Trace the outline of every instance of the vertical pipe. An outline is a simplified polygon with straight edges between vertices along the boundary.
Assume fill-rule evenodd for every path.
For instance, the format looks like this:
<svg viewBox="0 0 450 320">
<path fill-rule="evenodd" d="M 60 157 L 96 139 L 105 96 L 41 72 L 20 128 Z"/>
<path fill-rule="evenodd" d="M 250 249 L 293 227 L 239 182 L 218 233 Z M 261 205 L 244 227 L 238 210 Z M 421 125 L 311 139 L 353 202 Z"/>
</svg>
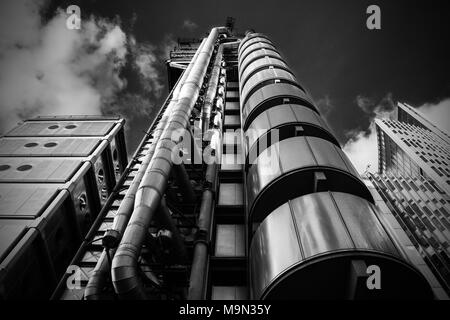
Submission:
<svg viewBox="0 0 450 320">
<path fill-rule="evenodd" d="M 215 160 L 212 164 L 208 165 L 205 180 L 205 189 L 203 193 L 198 222 L 198 228 L 197 238 L 194 247 L 193 260 L 191 268 L 191 274 L 189 283 L 188 300 L 197 300 L 204 299 L 207 270 L 209 240 L 211 229 L 212 214 L 213 210 L 214 194 L 216 187 L 215 183 L 216 169 Z"/>
<path fill-rule="evenodd" d="M 208 255 L 214 204 L 214 196 L 217 189 L 216 183 L 217 167 L 216 161 L 221 158 L 222 147 L 221 143 L 222 129 L 222 122 L 219 122 L 219 129 L 214 129 L 219 137 L 219 141 L 211 141 L 211 146 L 215 151 L 213 164 L 208 165 L 205 176 L 205 186 L 202 199 L 198 221 L 198 232 L 196 241 L 194 247 L 193 259 L 189 284 L 188 296 L 188 300 L 197 300 L 205 298 L 206 290 L 206 285 L 208 270 Z M 211 111 L 211 106 L 207 107 L 204 113 L 206 121 L 202 123 L 208 125 L 202 130 L 208 130 Z M 223 44 L 219 47 L 218 54 L 222 55 L 224 46 L 232 44 L 232 43 Z M 223 106 L 216 110 L 223 117 Z M 218 77 L 214 85 L 213 93 L 216 93 Z M 216 63 L 218 63 L 217 73 L 219 74 L 220 60 L 216 59 Z M 209 101 L 213 102 L 214 96 L 213 95 Z"/>
<path fill-rule="evenodd" d="M 214 100 L 217 88 L 220 72 L 220 66 L 223 54 L 223 45 L 220 45 L 218 50 L 216 56 L 210 78 L 208 85 L 208 90 L 206 94 L 205 101 L 202 110 L 201 116 L 202 128 L 202 132 L 205 133 L 209 128 L 210 117 L 212 105 Z"/>
<path fill-rule="evenodd" d="M 126 194 L 120 205 L 118 210 L 114 218 L 112 229 L 107 231 L 105 235 L 105 241 L 109 242 L 113 248 L 110 251 L 111 256 L 114 256 L 116 251 L 114 243 L 118 243 L 124 232 L 133 210 L 136 195 L 138 188 L 152 158 L 158 141 L 162 133 L 167 126 L 169 117 L 175 104 L 178 100 L 178 96 L 182 86 L 194 63 L 191 63 L 183 73 L 179 80 L 172 91 L 171 98 L 166 109 L 156 127 L 153 133 L 153 142 L 149 150 L 143 159 L 141 165 Z M 96 300 L 101 299 L 101 293 L 106 283 L 106 280 L 111 267 L 107 257 L 106 247 L 100 257 L 89 279 L 84 295 L 86 300 Z M 191 60 L 196 61 L 199 53 L 202 49 L 206 41 L 205 40 L 200 44 L 199 48 Z"/>
<path fill-rule="evenodd" d="M 138 259 L 146 233 L 154 213 L 157 209 L 167 186 L 167 181 L 173 164 L 171 156 L 172 150 L 180 141 L 173 141 L 173 133 L 180 129 L 186 129 L 190 114 L 198 97 L 201 84 L 217 38 L 219 29 L 213 28 L 196 60 L 192 62 L 193 66 L 181 88 L 178 101 L 173 110 L 169 122 L 156 146 L 155 154 L 147 169 L 136 194 L 134 210 L 128 224 L 113 260 L 111 269 L 113 284 L 116 292 L 120 298 L 146 299 L 145 290 L 139 275 Z"/>
</svg>

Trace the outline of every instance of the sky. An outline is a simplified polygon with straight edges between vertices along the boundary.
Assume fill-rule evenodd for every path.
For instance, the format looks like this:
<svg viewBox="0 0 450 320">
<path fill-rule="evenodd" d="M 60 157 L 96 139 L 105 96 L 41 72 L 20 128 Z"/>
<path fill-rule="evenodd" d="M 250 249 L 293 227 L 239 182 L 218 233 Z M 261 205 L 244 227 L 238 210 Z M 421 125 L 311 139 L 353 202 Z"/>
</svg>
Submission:
<svg viewBox="0 0 450 320">
<path fill-rule="evenodd" d="M 301 83 L 310 93 L 344 149 L 361 173 L 370 163 L 372 171 L 376 170 L 377 156 L 375 133 L 371 124 L 375 116 L 382 117 L 394 108 L 397 101 L 405 102 L 420 109 L 429 119 L 446 131 L 450 131 L 450 10 L 449 1 L 366 1 L 362 0 L 326 1 L 266 1 L 169 1 L 92 1 L 1 0 L 0 8 L 0 134 L 7 132 L 19 121 L 28 117 L 47 114 L 119 114 L 127 120 L 127 136 L 128 152 L 132 153 L 167 95 L 167 80 L 165 60 L 179 37 L 204 37 L 213 26 L 224 25 L 227 16 L 235 17 L 235 30 L 242 32 L 250 28 L 269 36 L 283 55 Z M 69 30 L 66 26 L 67 15 L 65 9 L 73 3 L 81 8 L 81 30 Z M 366 28 L 367 6 L 377 4 L 381 10 L 381 30 L 370 30 Z"/>
</svg>

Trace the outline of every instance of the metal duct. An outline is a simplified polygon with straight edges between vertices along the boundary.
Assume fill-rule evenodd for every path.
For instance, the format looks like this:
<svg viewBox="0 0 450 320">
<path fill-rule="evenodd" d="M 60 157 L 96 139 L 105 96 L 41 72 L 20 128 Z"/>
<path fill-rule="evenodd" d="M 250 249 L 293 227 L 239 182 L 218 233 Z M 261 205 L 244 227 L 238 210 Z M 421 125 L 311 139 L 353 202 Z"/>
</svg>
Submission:
<svg viewBox="0 0 450 320">
<path fill-rule="evenodd" d="M 195 300 L 204 299 L 206 276 L 207 260 L 208 256 L 209 238 L 211 230 L 212 212 L 213 211 L 214 195 L 216 188 L 216 178 L 217 165 L 215 161 L 207 167 L 205 181 L 205 189 L 203 193 L 198 222 L 198 231 L 194 248 L 193 259 L 191 270 L 191 274 L 189 283 L 188 300 Z"/>
<path fill-rule="evenodd" d="M 113 260 L 111 269 L 113 285 L 117 294 L 120 298 L 145 299 L 146 295 L 139 273 L 138 259 L 146 233 L 154 213 L 158 207 L 167 185 L 167 181 L 173 164 L 171 156 L 173 147 L 180 142 L 172 140 L 172 134 L 179 129 L 185 129 L 189 121 L 189 116 L 198 97 L 199 92 L 208 64 L 213 52 L 214 45 L 220 30 L 227 30 L 223 28 L 213 28 L 208 37 L 203 47 L 199 48 L 197 59 L 191 62 L 192 67 L 186 79 L 181 85 L 178 101 L 170 115 L 167 127 L 163 131 L 156 147 L 155 153 L 147 169 L 136 194 L 134 210 Z"/>
<path fill-rule="evenodd" d="M 216 179 L 218 166 L 215 161 L 207 167 L 205 178 L 205 183 L 198 221 L 198 231 L 194 248 L 193 259 L 191 267 L 191 271 L 188 294 L 188 300 L 194 300 L 205 299 L 206 289 L 206 283 L 208 271 L 208 253 L 213 215 L 214 201 L 214 196 L 217 189 Z M 222 146 L 221 142 L 222 124 L 221 120 L 216 122 L 216 119 L 221 119 L 224 110 L 223 97 L 219 97 L 216 102 L 216 118 L 214 121 L 217 128 L 210 131 L 211 135 L 210 145 L 215 151 L 214 158 L 221 159 Z M 223 47 L 235 44 L 234 42 L 221 45 L 223 51 Z M 225 67 L 225 62 L 221 62 L 222 67 Z M 225 70 L 223 68 L 221 72 Z"/>
<path fill-rule="evenodd" d="M 124 232 L 134 207 L 135 197 L 142 179 L 154 154 L 156 145 L 162 133 L 168 124 L 168 120 L 174 106 L 176 105 L 181 87 L 194 64 L 191 63 L 183 73 L 172 91 L 171 98 L 163 115 L 153 132 L 153 141 L 147 153 L 143 159 L 141 165 L 126 194 L 114 218 L 113 225 L 111 229 L 106 232 L 104 242 L 115 243 L 119 242 Z M 108 258 L 107 253 L 105 249 L 99 259 L 89 279 L 84 295 L 86 300 L 96 300 L 101 299 L 101 293 L 111 267 Z M 202 49 L 206 40 L 203 40 L 193 58 L 192 61 L 196 61 L 198 54 Z M 110 255 L 114 257 L 116 249 L 114 248 L 110 250 Z"/>
<path fill-rule="evenodd" d="M 218 49 L 208 85 L 208 90 L 205 97 L 205 101 L 202 110 L 201 122 L 202 124 L 202 134 L 208 130 L 209 126 L 211 110 L 215 96 L 217 88 L 220 71 L 220 66 L 222 58 L 223 46 L 224 45 L 220 45 Z"/>
</svg>

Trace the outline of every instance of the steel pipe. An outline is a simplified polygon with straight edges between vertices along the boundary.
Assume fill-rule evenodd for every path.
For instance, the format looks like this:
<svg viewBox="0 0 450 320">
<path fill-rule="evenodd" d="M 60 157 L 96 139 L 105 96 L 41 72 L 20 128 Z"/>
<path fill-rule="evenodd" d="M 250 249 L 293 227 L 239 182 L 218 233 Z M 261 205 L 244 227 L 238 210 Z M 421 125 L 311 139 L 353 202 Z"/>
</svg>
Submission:
<svg viewBox="0 0 450 320">
<path fill-rule="evenodd" d="M 208 255 L 214 204 L 214 196 L 217 189 L 216 181 L 217 171 L 217 165 L 215 160 L 206 168 L 205 181 L 205 188 L 203 193 L 198 222 L 198 229 L 197 238 L 194 246 L 193 261 L 191 267 L 191 271 L 188 294 L 188 300 L 196 300 L 205 299 L 206 289 L 206 283 L 208 271 Z M 210 145 L 214 145 L 216 159 L 221 159 L 221 141 L 210 141 Z M 216 104 L 216 117 L 220 118 L 223 114 L 223 98 L 218 98 Z M 216 131 L 221 140 L 222 122 L 218 120 Z M 222 45 L 222 50 L 225 45 L 231 45 L 228 43 Z M 223 68 L 226 63 L 222 63 Z"/>
<path fill-rule="evenodd" d="M 172 150 L 180 141 L 172 138 L 173 134 L 177 130 L 186 128 L 189 120 L 189 116 L 198 97 L 199 92 L 219 31 L 226 28 L 214 28 L 210 33 L 203 47 L 199 48 L 197 59 L 191 62 L 192 67 L 185 81 L 181 84 L 181 88 L 177 102 L 159 141 L 156 146 L 155 154 L 146 170 L 136 194 L 134 209 L 128 224 L 113 260 L 111 272 L 114 289 L 120 298 L 145 299 L 146 295 L 144 287 L 139 275 L 139 269 L 138 260 L 143 242 L 154 213 L 158 208 L 167 186 L 167 181 L 173 165 L 171 156 Z M 176 120 L 173 115 L 177 115 Z"/>
<path fill-rule="evenodd" d="M 173 108 L 177 102 L 181 86 L 192 68 L 193 64 L 189 64 L 188 68 L 184 71 L 182 75 L 172 91 L 171 98 L 166 109 L 156 127 L 153 133 L 153 141 L 147 153 L 143 159 L 141 165 L 126 194 L 120 205 L 118 210 L 114 218 L 112 229 L 107 231 L 106 238 L 110 237 L 108 241 L 118 243 L 121 239 L 131 215 L 133 211 L 136 194 L 139 186 L 151 160 L 154 154 L 156 145 L 162 133 L 166 127 Z M 84 295 L 86 300 L 96 300 L 101 299 L 101 294 L 106 282 L 107 277 L 111 267 L 107 255 L 106 248 L 102 253 L 88 281 Z M 192 60 L 195 61 L 205 42 L 204 39 Z M 111 256 L 115 255 L 116 250 L 114 248 L 109 251 Z"/>
<path fill-rule="evenodd" d="M 202 133 L 205 133 L 209 128 L 211 110 L 216 93 L 220 72 L 220 68 L 223 52 L 223 45 L 220 45 L 216 54 L 216 56 L 208 85 L 208 90 L 206 94 L 201 114 Z"/>
<path fill-rule="evenodd" d="M 205 189 L 203 193 L 198 222 L 197 238 L 194 247 L 193 260 L 191 268 L 191 274 L 189 283 L 188 300 L 197 300 L 204 299 L 207 272 L 208 251 L 214 200 L 214 195 L 216 188 L 216 179 L 215 179 L 217 170 L 215 161 L 207 167 L 205 181 Z"/>
</svg>

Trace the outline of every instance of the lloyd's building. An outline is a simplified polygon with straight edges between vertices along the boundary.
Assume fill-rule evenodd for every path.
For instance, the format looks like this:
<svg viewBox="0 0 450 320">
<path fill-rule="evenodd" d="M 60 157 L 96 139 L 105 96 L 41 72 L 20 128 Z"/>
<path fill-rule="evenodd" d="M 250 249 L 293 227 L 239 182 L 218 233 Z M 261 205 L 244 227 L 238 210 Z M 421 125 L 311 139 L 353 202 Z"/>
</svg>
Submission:
<svg viewBox="0 0 450 320">
<path fill-rule="evenodd" d="M 415 247 L 404 243 L 408 238 L 402 228 L 397 228 L 395 216 L 381 204 L 378 192 L 362 180 L 322 118 L 314 102 L 284 59 L 279 48 L 266 35 L 250 31 L 243 35 L 232 34 L 232 24 L 213 28 L 204 39 L 180 40 L 167 62 L 170 93 L 129 162 L 125 161 L 118 177 L 107 193 L 87 232 L 82 233 L 81 243 L 69 259 L 46 254 L 35 257 L 36 261 L 47 261 L 42 270 L 59 262 L 58 270 L 67 268 L 64 274 L 52 272 L 53 279 L 32 282 L 38 275 L 22 271 L 23 264 L 11 264 L 17 254 L 29 252 L 24 241 L 12 241 L 2 252 L 0 284 L 2 298 L 36 297 L 42 292 L 50 299 L 176 299 L 437 299 L 446 297 L 444 291 Z M 14 282 L 9 274 L 28 273 L 27 284 Z M 46 233 L 31 224 L 27 227 L 37 240 L 45 237 Z M 174 150 L 183 156 L 184 162 L 174 162 Z M 0 175 L 6 185 L 14 173 Z M 173 135 L 179 129 L 185 130 L 188 135 Z M 56 238 L 66 239 L 68 231 Z M 15 166 L 0 159 L 2 165 Z M 55 217 L 63 217 L 66 213 L 60 212 Z M 23 210 L 19 204 L 15 212 Z"/>
</svg>

